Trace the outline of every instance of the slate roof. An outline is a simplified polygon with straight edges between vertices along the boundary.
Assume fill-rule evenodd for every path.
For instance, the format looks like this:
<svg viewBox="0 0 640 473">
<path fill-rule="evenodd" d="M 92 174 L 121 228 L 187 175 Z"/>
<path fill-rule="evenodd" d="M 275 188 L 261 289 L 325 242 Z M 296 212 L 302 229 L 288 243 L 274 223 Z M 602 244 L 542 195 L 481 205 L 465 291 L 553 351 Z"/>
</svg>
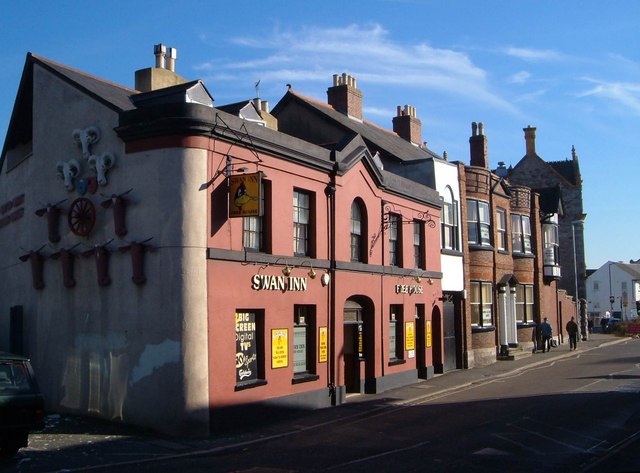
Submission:
<svg viewBox="0 0 640 473">
<path fill-rule="evenodd" d="M 377 150 L 387 158 L 399 161 L 419 161 L 431 158 L 444 159 L 428 149 L 418 147 L 399 137 L 396 133 L 380 127 L 366 120 L 360 121 L 350 118 L 327 104 L 320 102 L 289 89 L 284 98 L 277 104 L 272 113 L 277 116 L 277 111 L 288 100 L 295 100 L 306 105 L 313 110 L 325 116 L 345 129 L 361 135 L 371 150 L 373 155 Z"/>
<path fill-rule="evenodd" d="M 570 183 L 574 185 L 580 184 L 581 180 L 578 166 L 577 161 L 573 160 L 563 160 L 565 161 L 548 162 L 548 165 L 551 167 L 559 174 Z"/>
</svg>

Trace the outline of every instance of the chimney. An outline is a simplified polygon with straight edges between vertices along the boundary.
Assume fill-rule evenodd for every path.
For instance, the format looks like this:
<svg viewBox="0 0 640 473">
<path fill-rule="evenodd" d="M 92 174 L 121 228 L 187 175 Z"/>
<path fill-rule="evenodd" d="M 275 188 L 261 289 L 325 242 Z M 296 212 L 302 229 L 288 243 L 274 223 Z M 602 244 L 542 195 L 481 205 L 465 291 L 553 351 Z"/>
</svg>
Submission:
<svg viewBox="0 0 640 473">
<path fill-rule="evenodd" d="M 168 48 L 162 44 L 154 45 L 155 67 L 139 70 L 135 72 L 135 89 L 142 92 L 147 92 L 172 86 L 188 82 L 186 79 L 175 73 L 175 62 L 177 58 L 177 50 L 174 48 Z"/>
<path fill-rule="evenodd" d="M 333 76 L 333 86 L 327 90 L 328 102 L 334 109 L 352 118 L 362 121 L 363 117 L 362 112 L 362 95 L 361 91 L 357 89 L 356 80 L 355 78 L 343 72 L 342 76 L 335 74 Z"/>
<path fill-rule="evenodd" d="M 258 112 L 261 118 L 265 121 L 266 127 L 274 130 L 278 130 L 278 122 L 277 118 L 270 113 L 269 102 L 258 98 L 253 98 L 253 104 L 255 108 Z"/>
<path fill-rule="evenodd" d="M 525 128 L 523 130 L 525 134 L 526 150 L 526 156 L 536 156 L 535 146 L 536 132 L 536 128 L 529 125 Z"/>
<path fill-rule="evenodd" d="M 484 127 L 483 123 L 472 122 L 472 135 L 469 140 L 470 144 L 470 165 L 488 169 L 488 154 L 487 139 L 484 133 Z"/>
<path fill-rule="evenodd" d="M 409 105 L 405 105 L 403 109 L 400 105 L 397 108 L 397 116 L 393 118 L 393 131 L 406 141 L 419 146 L 422 142 L 421 133 L 421 121 L 416 116 L 416 109 Z"/>
</svg>

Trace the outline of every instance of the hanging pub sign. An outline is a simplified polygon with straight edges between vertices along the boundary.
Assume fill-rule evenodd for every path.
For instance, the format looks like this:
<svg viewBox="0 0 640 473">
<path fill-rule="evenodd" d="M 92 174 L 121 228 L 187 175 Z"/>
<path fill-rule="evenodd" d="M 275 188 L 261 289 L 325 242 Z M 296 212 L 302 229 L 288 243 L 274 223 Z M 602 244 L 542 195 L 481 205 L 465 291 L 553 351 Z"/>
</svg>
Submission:
<svg viewBox="0 0 640 473">
<path fill-rule="evenodd" d="M 235 314 L 236 338 L 236 383 L 244 383 L 258 380 L 258 366 L 256 342 L 256 317 L 255 313 L 245 312 L 238 312 Z"/>
<path fill-rule="evenodd" d="M 248 174 L 232 175 L 228 177 L 229 189 L 229 217 L 240 217 L 263 216 L 263 211 L 262 204 L 263 200 L 262 195 L 262 172 Z"/>
</svg>

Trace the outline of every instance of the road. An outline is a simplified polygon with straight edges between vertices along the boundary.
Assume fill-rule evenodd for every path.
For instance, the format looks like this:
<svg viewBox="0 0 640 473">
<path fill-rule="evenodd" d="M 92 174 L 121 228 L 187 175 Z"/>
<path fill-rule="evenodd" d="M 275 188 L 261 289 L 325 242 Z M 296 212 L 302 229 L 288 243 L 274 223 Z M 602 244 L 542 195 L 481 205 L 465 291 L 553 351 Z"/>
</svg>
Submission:
<svg viewBox="0 0 640 473">
<path fill-rule="evenodd" d="M 259 436 L 248 435 L 223 444 L 202 443 L 186 451 L 177 451 L 170 455 L 148 455 L 143 459 L 135 457 L 135 452 L 97 457 L 95 471 L 142 472 L 320 472 L 492 472 L 500 470 L 526 472 L 575 472 L 640 471 L 638 451 L 640 434 L 640 340 L 630 339 L 625 342 L 567 356 L 506 376 L 491 378 L 445 394 L 433 395 L 416 384 L 415 395 L 408 399 L 379 398 L 373 401 L 349 402 L 345 408 L 330 409 L 330 413 L 315 413 L 261 432 Z M 11 471 L 37 471 L 27 462 Z M 53 462 L 49 471 L 57 471 Z"/>
</svg>

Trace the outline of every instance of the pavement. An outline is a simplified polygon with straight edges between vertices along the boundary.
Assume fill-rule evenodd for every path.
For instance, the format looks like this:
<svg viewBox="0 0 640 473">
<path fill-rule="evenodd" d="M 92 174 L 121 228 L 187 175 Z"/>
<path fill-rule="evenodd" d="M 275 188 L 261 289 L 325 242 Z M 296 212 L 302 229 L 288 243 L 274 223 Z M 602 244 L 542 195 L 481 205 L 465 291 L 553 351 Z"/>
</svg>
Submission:
<svg viewBox="0 0 640 473">
<path fill-rule="evenodd" d="M 487 366 L 464 370 L 454 370 L 417 383 L 377 394 L 349 395 L 346 403 L 338 407 L 303 412 L 299 411 L 280 417 L 278 421 L 260 424 L 251 429 L 217 434 L 201 439 L 171 437 L 148 430 L 104 421 L 98 419 L 60 414 L 48 415 L 43 430 L 31 433 L 28 447 L 20 450 L 15 458 L 0 460 L 0 472 L 39 473 L 45 472 L 112 471 L 120 465 L 133 465 L 162 458 L 209 454 L 231 449 L 243 448 L 254 443 L 295 434 L 296 431 L 311 429 L 315 426 L 344 421 L 346 417 L 358 415 L 373 408 L 382 408 L 389 405 L 404 405 L 444 397 L 448 394 L 472 385 L 511 375 L 559 359 L 594 350 L 606 345 L 624 342 L 629 338 L 593 332 L 587 341 L 579 341 L 577 350 L 570 352 L 568 341 L 545 353 L 538 351 L 525 358 L 509 361 L 499 361 Z"/>
</svg>

